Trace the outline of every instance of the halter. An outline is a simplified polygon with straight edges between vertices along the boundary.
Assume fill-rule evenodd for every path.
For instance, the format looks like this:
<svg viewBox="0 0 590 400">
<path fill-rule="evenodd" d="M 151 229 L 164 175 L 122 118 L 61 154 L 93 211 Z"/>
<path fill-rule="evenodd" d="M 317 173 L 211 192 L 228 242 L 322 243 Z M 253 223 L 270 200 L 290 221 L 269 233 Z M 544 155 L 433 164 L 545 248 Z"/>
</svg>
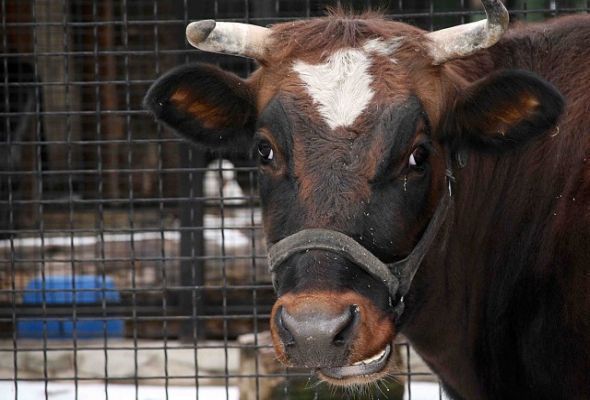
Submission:
<svg viewBox="0 0 590 400">
<path fill-rule="evenodd" d="M 322 229 L 304 229 L 279 241 L 269 248 L 268 255 L 269 266 L 275 291 L 278 291 L 277 271 L 287 259 L 296 254 L 310 250 L 322 250 L 332 252 L 343 256 L 364 270 L 387 287 L 391 299 L 399 299 L 393 310 L 398 318 L 404 310 L 404 297 L 408 292 L 417 271 L 426 254 L 432 245 L 444 222 L 452 203 L 453 196 L 452 189 L 453 177 L 451 156 L 447 155 L 446 160 L 446 183 L 448 190 L 444 190 L 444 194 L 440 200 L 432 218 L 418 243 L 407 257 L 397 262 L 386 264 L 351 237 L 337 231 Z"/>
</svg>

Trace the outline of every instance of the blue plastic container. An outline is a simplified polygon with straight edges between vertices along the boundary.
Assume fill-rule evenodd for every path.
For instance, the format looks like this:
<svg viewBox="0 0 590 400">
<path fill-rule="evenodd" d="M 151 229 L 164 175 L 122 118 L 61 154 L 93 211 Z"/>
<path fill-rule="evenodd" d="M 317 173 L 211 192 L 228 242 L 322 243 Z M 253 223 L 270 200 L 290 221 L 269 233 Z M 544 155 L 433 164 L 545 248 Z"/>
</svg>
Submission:
<svg viewBox="0 0 590 400">
<path fill-rule="evenodd" d="M 28 283 L 23 296 L 23 303 L 27 305 L 40 305 L 44 303 L 48 305 L 71 305 L 75 304 L 86 305 L 92 304 L 100 306 L 104 301 L 109 304 L 120 303 L 120 294 L 116 289 L 112 278 L 93 275 L 80 275 L 75 277 L 73 282 L 71 276 L 54 276 L 46 277 L 44 285 L 41 277 L 35 278 Z M 123 320 L 112 320 L 90 319 L 79 320 L 74 324 L 73 319 L 53 319 L 49 317 L 45 319 L 23 320 L 17 322 L 17 328 L 18 336 L 24 338 L 43 338 L 45 329 L 47 338 L 72 338 L 76 329 L 76 338 L 88 338 L 103 337 L 105 333 L 110 337 L 123 337 L 124 325 Z"/>
</svg>

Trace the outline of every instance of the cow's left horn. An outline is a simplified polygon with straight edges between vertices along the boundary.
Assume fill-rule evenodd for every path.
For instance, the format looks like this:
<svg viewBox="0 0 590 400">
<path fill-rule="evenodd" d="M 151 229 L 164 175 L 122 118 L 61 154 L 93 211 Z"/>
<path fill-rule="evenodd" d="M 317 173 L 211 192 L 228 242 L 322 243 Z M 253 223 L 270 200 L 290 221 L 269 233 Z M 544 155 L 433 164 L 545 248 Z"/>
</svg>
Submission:
<svg viewBox="0 0 590 400">
<path fill-rule="evenodd" d="M 213 20 L 203 20 L 195 22 L 189 24 L 186 29 L 186 35 L 188 40 L 191 45 L 204 51 L 236 55 L 250 58 L 259 59 L 263 57 L 266 47 L 266 43 L 271 29 L 259 26 L 241 23 L 217 22 Z"/>
<path fill-rule="evenodd" d="M 487 16 L 486 20 L 461 25 L 433 32 L 426 35 L 431 41 L 429 44 L 429 51 L 433 59 L 433 64 L 440 64 L 453 59 L 467 56 L 481 49 L 490 47 L 496 43 L 507 29 L 509 21 L 509 13 L 500 0 L 482 0 L 483 5 Z"/>
</svg>

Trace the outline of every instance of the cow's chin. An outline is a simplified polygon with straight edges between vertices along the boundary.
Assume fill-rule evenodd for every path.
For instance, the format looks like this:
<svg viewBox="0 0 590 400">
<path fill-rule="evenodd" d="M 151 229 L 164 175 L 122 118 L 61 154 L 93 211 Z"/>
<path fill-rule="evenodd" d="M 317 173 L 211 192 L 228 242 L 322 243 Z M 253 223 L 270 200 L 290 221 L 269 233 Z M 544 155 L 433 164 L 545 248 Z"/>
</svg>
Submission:
<svg viewBox="0 0 590 400">
<path fill-rule="evenodd" d="M 350 365 L 340 367 L 320 368 L 318 372 L 319 377 L 324 381 L 335 386 L 351 386 L 367 384 L 377 381 L 386 377 L 391 373 L 395 366 L 395 362 L 391 344 L 387 344 L 382 350 L 371 357 L 354 363 Z"/>
</svg>

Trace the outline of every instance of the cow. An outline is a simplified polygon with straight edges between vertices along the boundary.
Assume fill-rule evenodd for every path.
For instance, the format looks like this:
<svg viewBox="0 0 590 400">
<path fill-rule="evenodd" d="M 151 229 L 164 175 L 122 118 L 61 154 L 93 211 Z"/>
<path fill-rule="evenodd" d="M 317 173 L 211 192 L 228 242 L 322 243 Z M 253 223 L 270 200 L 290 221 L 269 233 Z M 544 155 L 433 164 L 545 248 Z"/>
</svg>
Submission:
<svg viewBox="0 0 590 400">
<path fill-rule="evenodd" d="M 446 393 L 454 399 L 590 399 L 590 22 L 589 16 L 565 16 L 542 23 L 509 25 L 507 11 L 499 0 L 482 0 L 488 19 L 430 32 L 371 13 L 357 15 L 337 10 L 324 17 L 276 24 L 270 28 L 209 20 L 188 24 L 187 41 L 201 50 L 253 58 L 260 65 L 246 80 L 208 64 L 185 65 L 166 73 L 149 90 L 144 103 L 157 119 L 193 143 L 211 151 L 251 153 L 257 158 L 263 224 L 277 299 L 271 312 L 271 332 L 277 359 L 289 366 L 313 368 L 326 383 L 347 387 L 369 384 L 389 376 L 396 366 L 392 343 L 402 333 L 442 381 Z"/>
</svg>

